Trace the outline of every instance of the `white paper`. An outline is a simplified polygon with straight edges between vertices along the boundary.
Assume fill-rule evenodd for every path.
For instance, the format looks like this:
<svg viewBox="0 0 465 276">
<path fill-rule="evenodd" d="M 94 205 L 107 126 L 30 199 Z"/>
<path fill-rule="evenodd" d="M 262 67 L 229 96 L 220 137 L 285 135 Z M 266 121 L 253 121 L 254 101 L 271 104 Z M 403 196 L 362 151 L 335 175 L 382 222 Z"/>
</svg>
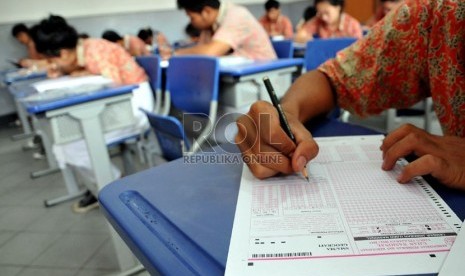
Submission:
<svg viewBox="0 0 465 276">
<path fill-rule="evenodd" d="M 254 60 L 242 57 L 236 56 L 224 56 L 218 58 L 220 67 L 226 67 L 245 64 L 250 64 L 254 62 Z"/>
<path fill-rule="evenodd" d="M 459 233 L 440 271 L 438 276 L 452 276 L 461 275 L 465 273 L 465 258 L 464 260 L 465 252 L 465 232 L 463 229 L 465 226 L 465 221 L 460 228 L 462 229 Z"/>
<path fill-rule="evenodd" d="M 61 89 L 75 89 L 79 87 L 83 87 L 87 86 L 88 87 L 92 86 L 93 87 L 98 86 L 100 87 L 112 83 L 112 80 L 102 76 L 92 75 L 93 76 L 71 77 L 62 77 L 55 79 L 49 79 L 42 81 L 37 82 L 31 85 L 40 93 L 47 91 Z"/>
<path fill-rule="evenodd" d="M 455 238 L 461 222 L 445 203 L 422 178 L 416 178 L 411 183 L 403 185 L 397 183 L 396 178 L 402 166 L 407 162 L 400 160 L 393 171 L 386 172 L 381 169 L 382 157 L 379 147 L 384 136 L 353 136 L 316 139 L 320 147 L 320 154 L 308 164 L 310 184 L 299 174 L 282 177 L 276 177 L 261 181 L 252 176 L 248 168 L 244 166 L 225 275 L 386 275 L 424 273 L 437 273 Z"/>
</svg>

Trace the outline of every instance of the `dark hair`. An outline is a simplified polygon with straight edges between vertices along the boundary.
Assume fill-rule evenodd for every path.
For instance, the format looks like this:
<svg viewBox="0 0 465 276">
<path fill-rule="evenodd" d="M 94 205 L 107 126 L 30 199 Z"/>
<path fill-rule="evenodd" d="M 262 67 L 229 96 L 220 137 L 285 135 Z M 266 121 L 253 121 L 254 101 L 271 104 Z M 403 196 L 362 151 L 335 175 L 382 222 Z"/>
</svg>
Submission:
<svg viewBox="0 0 465 276">
<path fill-rule="evenodd" d="M 16 36 L 20 35 L 18 34 L 23 32 L 29 34 L 29 30 L 27 26 L 25 24 L 21 23 L 14 25 L 11 31 L 11 33 L 13 37 L 18 37 Z"/>
<path fill-rule="evenodd" d="M 317 12 L 315 7 L 314 6 L 310 6 L 306 8 L 303 14 L 303 18 L 305 22 L 316 16 Z"/>
<path fill-rule="evenodd" d="M 142 29 L 139 31 L 137 36 L 142 40 L 145 41 L 150 37 L 153 37 L 153 32 L 151 28 L 147 27 L 147 28 Z"/>
<path fill-rule="evenodd" d="M 199 30 L 196 28 L 190 23 L 185 27 L 185 33 L 190 37 L 199 37 L 200 35 L 200 30 Z"/>
<path fill-rule="evenodd" d="M 179 9 L 184 9 L 188 11 L 199 13 L 203 10 L 204 7 L 208 6 L 215 9 L 219 9 L 220 5 L 220 1 L 218 0 L 177 0 L 177 4 Z"/>
<path fill-rule="evenodd" d="M 107 30 L 102 34 L 102 38 L 112 42 L 116 42 L 122 40 L 123 38 L 116 32 L 112 30 Z"/>
<path fill-rule="evenodd" d="M 264 6 L 266 11 L 270 11 L 269 10 L 274 8 L 276 9 L 279 9 L 280 7 L 280 3 L 278 1 L 274 0 L 268 0 L 265 4 Z"/>
<path fill-rule="evenodd" d="M 78 33 L 72 26 L 68 25 L 66 21 L 62 16 L 50 15 L 47 19 L 43 19 L 40 23 L 34 26 L 30 30 L 30 34 L 34 42 L 37 51 L 47 56 L 60 56 L 60 50 L 65 49 L 73 49 L 76 47 L 78 39 Z"/>
<path fill-rule="evenodd" d="M 326 2 L 333 6 L 340 6 L 341 8 L 341 13 L 344 7 L 344 0 L 315 0 L 314 6 L 315 4 L 315 6 L 319 3 Z"/>
<path fill-rule="evenodd" d="M 86 39 L 90 37 L 87 33 L 81 33 L 77 36 L 82 39 Z"/>
</svg>

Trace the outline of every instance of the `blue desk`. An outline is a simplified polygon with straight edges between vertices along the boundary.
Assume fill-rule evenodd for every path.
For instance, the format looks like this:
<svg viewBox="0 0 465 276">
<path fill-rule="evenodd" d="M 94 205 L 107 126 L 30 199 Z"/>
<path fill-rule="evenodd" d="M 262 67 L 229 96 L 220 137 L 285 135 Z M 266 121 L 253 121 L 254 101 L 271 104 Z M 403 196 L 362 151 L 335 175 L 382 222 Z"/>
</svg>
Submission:
<svg viewBox="0 0 465 276">
<path fill-rule="evenodd" d="M 264 88 L 262 80 L 264 76 L 268 76 L 273 84 L 278 98 L 282 97 L 292 83 L 292 74 L 300 69 L 303 65 L 303 59 L 279 59 L 270 61 L 258 61 L 250 63 L 240 64 L 228 66 L 222 66 L 220 69 L 220 75 L 221 83 L 220 88 L 219 103 L 228 108 L 224 111 L 236 111 L 243 112 L 247 111 L 251 104 L 258 100 L 265 100 L 269 101 L 269 96 Z"/>
<path fill-rule="evenodd" d="M 225 164 L 187 164 L 181 159 L 139 173 L 117 181 L 105 187 L 99 195 L 102 210 L 110 222 L 148 271 L 153 273 L 157 271 L 164 275 L 223 275 L 226 263 L 241 176 L 242 166 L 240 162 Z M 359 135 L 377 134 L 370 130 L 360 127 L 346 124 L 331 120 L 318 122 L 310 128 L 314 136 Z M 450 190 L 442 186 L 432 185 L 462 220 L 465 216 L 465 193 Z M 238 155 L 238 149 L 230 144 L 224 150 Z"/>
<path fill-rule="evenodd" d="M 11 72 L 6 72 L 3 77 L 3 80 L 5 84 L 9 85 L 16 82 L 27 80 L 38 79 L 42 79 L 46 77 L 48 72 L 44 71 L 36 71 L 25 69 L 18 69 L 20 70 L 9 71 Z"/>
</svg>

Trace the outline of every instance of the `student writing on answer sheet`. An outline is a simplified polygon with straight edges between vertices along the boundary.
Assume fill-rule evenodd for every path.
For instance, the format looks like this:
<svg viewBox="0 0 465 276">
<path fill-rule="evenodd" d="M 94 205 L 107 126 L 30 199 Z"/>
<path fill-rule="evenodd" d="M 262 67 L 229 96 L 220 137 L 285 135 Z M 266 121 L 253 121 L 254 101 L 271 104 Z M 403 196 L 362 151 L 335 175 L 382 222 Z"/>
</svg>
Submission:
<svg viewBox="0 0 465 276">
<path fill-rule="evenodd" d="M 149 27 L 145 27 L 147 28 L 140 29 L 137 36 L 138 37 L 146 44 L 146 47 L 149 52 L 153 52 L 157 47 L 159 45 L 163 45 L 168 43 L 166 36 L 162 33 L 158 31 L 154 31 Z"/>
<path fill-rule="evenodd" d="M 139 37 L 131 35 L 126 35 L 123 37 L 116 32 L 112 30 L 107 30 L 102 34 L 102 38 L 117 44 L 125 49 L 133 56 L 142 56 L 151 54 L 147 48 L 145 42 L 140 39 Z"/>
<path fill-rule="evenodd" d="M 48 66 L 48 63 L 44 56 L 37 52 L 35 46 L 34 42 L 31 37 L 30 30 L 26 25 L 22 23 L 17 23 L 19 24 L 14 25 L 11 31 L 12 36 L 20 43 L 27 47 L 28 56 L 22 59 L 18 62 L 21 67 L 27 68 L 31 68 L 35 67 L 36 69 L 45 68 Z"/>
<path fill-rule="evenodd" d="M 314 35 L 318 36 L 320 38 L 351 37 L 358 38 L 362 38 L 362 29 L 360 23 L 354 18 L 344 12 L 344 0 L 315 0 L 315 6 L 317 13 L 315 17 L 304 24 L 296 34 L 295 39 L 296 42 L 303 43 L 312 39 Z"/>
<path fill-rule="evenodd" d="M 398 9 L 387 15 L 383 21 L 373 27 L 369 35 L 337 54 L 336 58 L 328 61 L 315 70 L 302 75 L 289 89 L 281 102 L 297 141 L 297 147 L 279 127 L 279 119 L 272 105 L 265 102 L 254 103 L 247 116 L 239 117 L 238 124 L 239 131 L 236 138 L 243 155 L 266 154 L 260 151 L 260 147 L 283 157 L 281 164 L 248 164 L 255 177 L 264 178 L 281 173 L 300 172 L 304 165 L 318 154 L 318 146 L 302 123 L 316 116 L 327 113 L 337 105 L 351 112 L 364 116 L 378 113 L 389 108 L 406 108 L 427 97 L 431 96 L 434 102 L 434 108 L 445 136 L 433 135 L 411 125 L 404 125 L 387 136 L 381 146 L 384 160 L 382 170 L 391 170 L 399 158 L 411 153 L 416 154 L 419 158 L 405 167 L 398 177 L 398 182 L 405 183 L 415 176 L 430 174 L 446 185 L 465 190 L 465 62 L 465 12 L 465 2 L 449 0 L 410 0 L 401 5 Z M 252 124 L 259 124 L 259 116 L 264 113 L 271 114 L 271 127 L 256 128 Z"/>
<path fill-rule="evenodd" d="M 216 0 L 177 0 L 178 8 L 184 9 L 193 26 L 201 30 L 200 39 L 199 43 L 193 47 L 176 50 L 174 54 L 180 55 L 189 54 L 198 54 L 216 56 L 220 56 L 231 55 L 256 60 L 269 60 L 277 58 L 268 35 L 253 15 L 244 7 L 233 4 L 229 2 Z M 161 56 L 165 59 L 169 58 L 172 53 L 169 48 L 160 51 Z"/>
<path fill-rule="evenodd" d="M 293 28 L 292 24 L 290 20 L 287 16 L 281 14 L 280 5 L 279 1 L 273 0 L 268 0 L 264 5 L 266 13 L 259 20 L 260 23 L 267 32 L 270 37 L 275 38 L 292 39 L 294 34 L 293 32 Z"/>
<path fill-rule="evenodd" d="M 137 123 L 130 128 L 113 131 L 105 135 L 106 142 L 113 141 L 132 133 L 138 133 L 149 126 L 145 115 L 139 111 L 140 107 L 149 110 L 153 110 L 153 96 L 144 71 L 122 47 L 102 39 L 91 38 L 80 40 L 75 29 L 66 22 L 62 17 L 51 15 L 50 17 L 41 21 L 36 27 L 33 37 L 37 50 L 49 58 L 50 62 L 54 65 L 54 70 L 50 72 L 52 76 L 68 75 L 83 75 L 88 74 L 101 75 L 110 79 L 117 84 L 139 84 L 138 88 L 133 91 L 132 105 Z M 78 168 L 82 175 L 87 177 L 90 181 L 94 180 L 89 156 L 84 141 L 82 140 L 64 145 L 54 146 L 54 153 L 61 168 L 66 164 L 70 164 Z M 77 203 L 74 207 L 75 212 L 87 211 L 89 206 L 95 206 L 96 199 L 89 193 L 86 198 Z M 114 166 L 114 178 L 120 177 L 120 173 Z"/>
</svg>

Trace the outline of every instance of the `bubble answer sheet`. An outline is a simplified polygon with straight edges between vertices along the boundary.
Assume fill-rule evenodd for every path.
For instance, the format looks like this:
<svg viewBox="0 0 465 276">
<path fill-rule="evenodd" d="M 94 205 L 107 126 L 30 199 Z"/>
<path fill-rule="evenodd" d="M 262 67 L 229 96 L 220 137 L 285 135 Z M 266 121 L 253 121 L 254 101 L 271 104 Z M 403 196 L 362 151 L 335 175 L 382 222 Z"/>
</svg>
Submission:
<svg viewBox="0 0 465 276">
<path fill-rule="evenodd" d="M 438 273 L 460 229 L 461 221 L 423 178 L 417 177 L 407 184 L 400 184 L 395 180 L 407 162 L 400 159 L 392 171 L 382 171 L 382 153 L 379 148 L 385 136 L 375 135 L 371 136 L 356 136 L 316 138 L 320 150 L 318 156 L 307 165 L 310 184 L 299 174 L 275 177 L 264 180 L 255 179 L 245 164 L 243 171 L 226 267 L 226 275 L 400 275 Z"/>
</svg>

